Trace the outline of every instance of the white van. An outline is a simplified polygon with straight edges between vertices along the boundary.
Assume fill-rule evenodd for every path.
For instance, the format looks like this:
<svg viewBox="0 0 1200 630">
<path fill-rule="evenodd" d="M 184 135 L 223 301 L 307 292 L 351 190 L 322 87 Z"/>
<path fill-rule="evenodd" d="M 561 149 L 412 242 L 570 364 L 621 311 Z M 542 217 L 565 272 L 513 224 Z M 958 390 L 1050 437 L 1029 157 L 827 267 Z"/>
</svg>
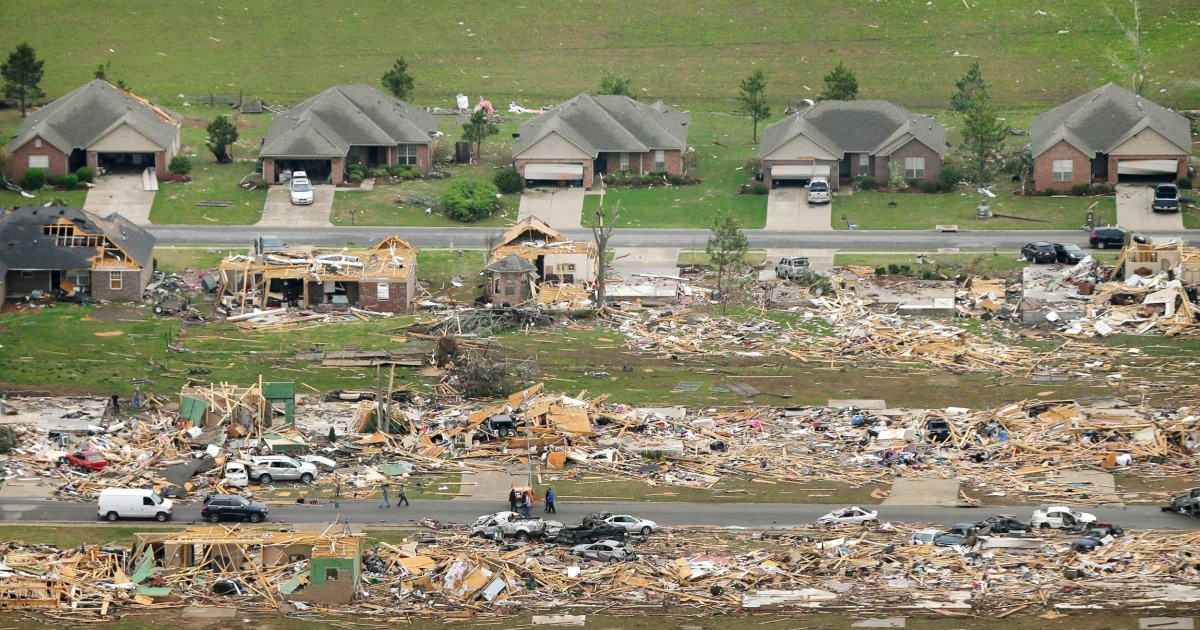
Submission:
<svg viewBox="0 0 1200 630">
<path fill-rule="evenodd" d="M 168 520 L 173 516 L 173 502 L 169 499 L 165 499 L 152 490 L 146 489 L 128 489 L 110 488 L 102 491 L 99 497 L 98 506 L 98 516 L 109 521 L 115 521 L 121 518 L 140 518 L 147 519 L 152 518 L 160 522 Z"/>
</svg>

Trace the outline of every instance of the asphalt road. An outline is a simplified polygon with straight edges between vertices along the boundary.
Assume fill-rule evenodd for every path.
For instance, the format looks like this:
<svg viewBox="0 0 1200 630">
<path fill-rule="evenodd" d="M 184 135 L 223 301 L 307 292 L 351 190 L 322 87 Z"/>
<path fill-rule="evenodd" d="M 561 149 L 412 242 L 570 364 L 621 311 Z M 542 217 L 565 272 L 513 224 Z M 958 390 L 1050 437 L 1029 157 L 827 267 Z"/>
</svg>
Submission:
<svg viewBox="0 0 1200 630">
<path fill-rule="evenodd" d="M 1082 230 L 1052 231 L 969 231 L 954 233 L 943 233 L 931 231 L 842 231 L 814 233 L 744 230 L 754 248 L 868 249 L 875 250 L 931 251 L 942 248 L 987 249 L 1018 249 L 1029 241 L 1071 242 L 1086 246 L 1088 233 Z M 237 245 L 249 248 L 255 233 L 269 233 L 281 237 L 285 242 L 321 245 L 372 244 L 393 233 L 399 233 L 416 247 L 484 247 L 486 235 L 503 232 L 502 228 L 456 227 L 431 228 L 407 227 L 258 228 L 243 226 L 154 226 L 148 228 L 160 245 L 185 244 Z M 710 232 L 706 229 L 618 229 L 609 244 L 614 247 L 704 247 Z M 593 239 L 589 229 L 564 231 L 569 238 L 581 241 Z M 1173 237 L 1186 238 L 1184 233 L 1148 233 L 1156 241 Z"/>
<path fill-rule="evenodd" d="M 812 523 L 836 506 L 777 504 L 646 503 L 559 503 L 555 520 L 574 525 L 590 512 L 628 513 L 669 526 L 702 525 L 756 529 L 792 527 Z M 391 525 L 410 525 L 428 517 L 444 522 L 468 524 L 478 516 L 507 509 L 507 502 L 443 501 L 413 501 L 410 507 L 378 508 L 378 501 L 343 501 L 337 509 L 329 502 L 312 505 L 271 505 L 269 522 L 296 524 L 332 522 L 336 518 L 356 526 Z M 98 519 L 95 503 L 68 503 L 34 499 L 0 500 L 0 511 L 5 522 L 94 522 Z M 913 506 L 888 506 L 880 509 L 880 520 L 951 525 L 958 522 L 975 522 L 996 514 L 1012 514 L 1026 521 L 1033 510 L 1029 507 L 967 508 L 948 508 Z M 1200 520 L 1162 512 L 1155 506 L 1124 508 L 1116 507 L 1084 508 L 1102 521 L 1136 529 L 1200 529 Z M 200 521 L 200 503 L 190 503 L 176 508 L 175 522 Z M 534 513 L 542 516 L 541 506 L 535 506 Z"/>
</svg>

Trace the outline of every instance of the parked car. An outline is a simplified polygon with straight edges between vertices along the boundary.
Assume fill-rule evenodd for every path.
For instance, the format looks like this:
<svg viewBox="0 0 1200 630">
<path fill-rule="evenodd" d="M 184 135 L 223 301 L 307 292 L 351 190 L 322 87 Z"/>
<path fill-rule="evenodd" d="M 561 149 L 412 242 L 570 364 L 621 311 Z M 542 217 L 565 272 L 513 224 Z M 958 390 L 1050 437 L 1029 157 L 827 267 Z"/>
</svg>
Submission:
<svg viewBox="0 0 1200 630">
<path fill-rule="evenodd" d="M 1056 262 L 1056 254 L 1054 246 L 1048 242 L 1030 242 L 1021 248 L 1021 254 L 1023 259 L 1030 262 L 1039 264 L 1052 263 Z"/>
<path fill-rule="evenodd" d="M 1119 226 L 1094 227 L 1089 237 L 1089 245 L 1094 248 L 1100 249 L 1104 249 L 1108 247 L 1115 247 L 1119 248 L 1124 246 L 1126 237 L 1129 231 Z M 1133 233 L 1132 237 L 1132 241 L 1136 243 L 1147 243 L 1148 239 L 1143 235 L 1139 233 Z"/>
<path fill-rule="evenodd" d="M 946 547 L 960 544 L 977 534 L 979 529 L 975 524 L 969 523 L 958 523 L 953 526 L 947 531 L 935 537 L 933 541 L 933 545 Z"/>
<path fill-rule="evenodd" d="M 807 195 L 807 202 L 811 204 L 831 203 L 831 192 L 830 187 L 827 181 L 823 179 L 814 179 L 809 183 Z"/>
<path fill-rule="evenodd" d="M 1043 529 L 1055 528 L 1072 529 L 1081 529 L 1094 523 L 1098 520 L 1093 514 L 1080 512 L 1064 506 L 1053 506 L 1034 511 L 1030 522 L 1031 526 Z"/>
<path fill-rule="evenodd" d="M 867 510 L 857 506 L 851 506 L 830 512 L 818 519 L 817 524 L 822 525 L 848 524 L 863 525 L 877 522 L 878 518 L 878 512 L 874 510 Z"/>
<path fill-rule="evenodd" d="M 564 527 L 553 534 L 552 539 L 556 542 L 564 544 L 575 544 L 596 542 L 606 540 L 625 540 L 628 536 L 628 530 L 622 525 L 610 524 L 599 518 L 590 517 L 584 519 L 580 526 L 572 527 Z"/>
<path fill-rule="evenodd" d="M 289 185 L 290 189 L 291 203 L 295 205 L 311 205 L 314 201 L 314 191 L 305 171 L 295 171 L 293 175 L 292 179 Z"/>
<path fill-rule="evenodd" d="M 1180 208 L 1180 203 L 1179 188 L 1174 184 L 1166 183 L 1156 185 L 1154 191 L 1152 203 L 1152 211 L 1178 212 Z"/>
<path fill-rule="evenodd" d="M 951 436 L 951 426 L 944 418 L 931 418 L 926 422 L 925 427 L 926 436 L 929 442 L 939 443 L 947 441 Z"/>
<path fill-rule="evenodd" d="M 661 528 L 656 522 L 627 515 L 606 515 L 599 520 L 611 526 L 615 526 L 624 528 L 626 532 L 632 534 L 639 533 L 644 536 L 648 536 L 651 533 L 659 531 Z"/>
<path fill-rule="evenodd" d="M 226 463 L 223 473 L 223 480 L 225 485 L 231 487 L 248 487 L 249 479 L 244 463 L 231 461 Z"/>
<path fill-rule="evenodd" d="M 1079 553 L 1087 553 L 1108 542 L 1113 538 L 1117 538 L 1123 536 L 1124 532 L 1120 527 L 1105 523 L 1096 523 L 1097 526 L 1092 528 L 1082 537 L 1073 541 L 1071 546 L 1073 550 Z"/>
<path fill-rule="evenodd" d="M 256 483 L 270 483 L 275 480 L 292 481 L 300 481 L 304 483 L 309 483 L 315 480 L 319 474 L 315 465 L 305 462 L 299 462 L 287 456 L 277 455 L 273 456 L 251 457 L 252 466 L 248 472 L 250 480 Z"/>
<path fill-rule="evenodd" d="M 61 464 L 67 464 L 83 470 L 94 472 L 100 471 L 107 467 L 108 463 L 106 459 L 97 451 L 92 449 L 87 449 L 68 454 L 59 460 Z"/>
<path fill-rule="evenodd" d="M 808 257 L 783 257 L 775 266 L 776 277 L 790 279 L 802 273 L 810 271 L 811 267 Z"/>
<path fill-rule="evenodd" d="M 932 545 L 936 538 L 946 533 L 942 530 L 934 528 L 919 529 L 911 535 L 908 541 L 909 545 Z"/>
<path fill-rule="evenodd" d="M 169 499 L 165 499 L 151 489 L 142 489 L 108 488 L 101 491 L 98 501 L 98 516 L 109 521 L 115 521 L 121 518 L 152 518 L 162 523 L 173 516 L 173 502 Z"/>
<path fill-rule="evenodd" d="M 1194 516 L 1200 513 L 1200 488 L 1194 488 L 1189 491 L 1173 495 L 1169 500 L 1168 505 L 1160 507 L 1163 512 L 1171 512 L 1190 515 Z"/>
<path fill-rule="evenodd" d="M 1083 260 L 1087 255 L 1080 247 L 1074 244 L 1066 243 L 1054 243 L 1053 246 L 1055 255 L 1055 259 L 1058 263 L 1069 264 L 1075 264 Z"/>
<path fill-rule="evenodd" d="M 1013 532 L 1023 532 L 1032 530 L 1032 525 L 1021 521 L 1013 517 L 1001 515 L 990 517 L 976 524 L 981 530 L 985 527 L 990 527 L 992 533 L 1003 534 Z"/>
<path fill-rule="evenodd" d="M 201 517 L 213 523 L 219 522 L 226 519 L 247 520 L 252 523 L 258 523 L 267 519 L 268 508 L 263 502 L 251 501 L 240 496 L 227 494 L 215 494 L 206 496 L 201 511 Z"/>
<path fill-rule="evenodd" d="M 577 545 L 571 548 L 570 554 L 586 559 L 603 561 L 610 563 L 632 558 L 634 554 L 632 550 L 615 540 L 605 540 L 600 542 Z"/>
</svg>

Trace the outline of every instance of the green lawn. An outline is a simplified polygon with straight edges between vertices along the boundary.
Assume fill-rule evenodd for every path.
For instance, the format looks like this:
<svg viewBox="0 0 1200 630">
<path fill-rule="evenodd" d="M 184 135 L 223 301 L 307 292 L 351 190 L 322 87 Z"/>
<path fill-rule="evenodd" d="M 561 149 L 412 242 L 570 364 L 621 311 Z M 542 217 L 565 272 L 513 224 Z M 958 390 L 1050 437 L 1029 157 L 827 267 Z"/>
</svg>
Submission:
<svg viewBox="0 0 1200 630">
<path fill-rule="evenodd" d="M 980 195 L 960 193 L 928 194 L 918 192 L 893 194 L 882 192 L 856 191 L 852 194 L 836 196 L 833 203 L 833 226 L 837 229 L 847 229 L 843 216 L 863 230 L 932 230 L 936 224 L 955 224 L 964 230 L 1051 230 L 1078 229 L 1085 224 L 1086 213 L 1089 209 L 1096 213 L 1096 225 L 1116 224 L 1115 201 L 1113 197 L 1023 197 L 1003 195 L 989 201 L 992 213 L 1038 220 L 1024 220 L 995 217 L 984 220 L 976 219 L 976 210 L 980 202 Z M 894 200 L 896 205 L 888 205 Z"/>
<path fill-rule="evenodd" d="M 892 264 L 909 266 L 914 276 L 921 277 L 926 271 L 950 277 L 960 273 L 978 276 L 1007 276 L 1027 266 L 1027 262 L 1021 259 L 1019 250 L 994 250 L 954 253 L 941 253 L 933 250 L 922 252 L 869 253 L 848 251 L 839 251 L 834 258 L 834 265 L 864 265 L 878 268 Z M 1105 252 L 1088 251 L 1093 257 L 1112 264 L 1120 254 L 1105 250 Z M 918 263 L 918 254 L 924 262 Z"/>
</svg>

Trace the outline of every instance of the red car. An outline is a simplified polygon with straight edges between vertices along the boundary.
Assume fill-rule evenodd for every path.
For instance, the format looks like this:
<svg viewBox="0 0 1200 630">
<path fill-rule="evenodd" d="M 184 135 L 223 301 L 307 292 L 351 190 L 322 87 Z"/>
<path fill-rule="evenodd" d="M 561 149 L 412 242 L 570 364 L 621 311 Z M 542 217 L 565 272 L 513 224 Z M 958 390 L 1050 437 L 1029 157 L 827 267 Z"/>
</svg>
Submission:
<svg viewBox="0 0 1200 630">
<path fill-rule="evenodd" d="M 98 451 L 89 449 L 72 453 L 65 456 L 60 461 L 74 466 L 80 468 L 94 472 L 102 470 L 109 464 Z"/>
</svg>

